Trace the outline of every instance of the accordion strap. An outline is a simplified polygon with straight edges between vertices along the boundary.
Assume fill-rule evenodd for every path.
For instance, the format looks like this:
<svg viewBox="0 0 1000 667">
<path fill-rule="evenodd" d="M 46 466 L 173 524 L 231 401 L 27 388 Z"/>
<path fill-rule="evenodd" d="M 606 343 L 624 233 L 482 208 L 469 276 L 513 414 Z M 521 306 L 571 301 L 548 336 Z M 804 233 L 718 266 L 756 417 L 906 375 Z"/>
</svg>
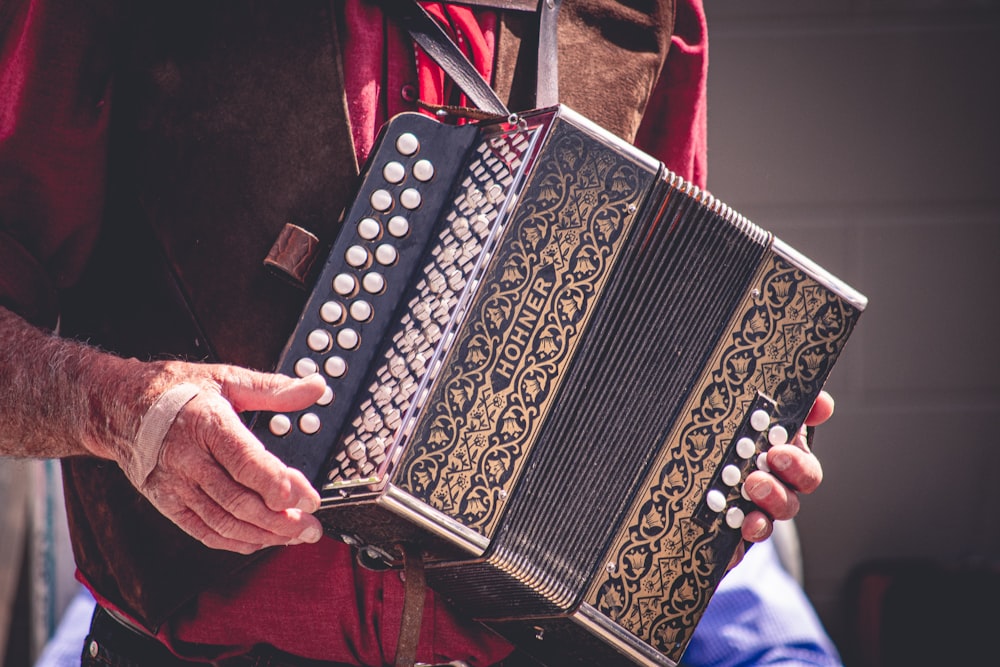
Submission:
<svg viewBox="0 0 1000 667">
<path fill-rule="evenodd" d="M 419 547 L 403 544 L 403 554 L 404 598 L 399 636 L 394 661 L 394 667 L 413 667 L 419 642 L 421 625 L 426 595 L 426 583 L 423 560 Z"/>
<path fill-rule="evenodd" d="M 406 29 L 412 38 L 451 78 L 479 110 L 495 116 L 511 116 L 510 112 L 491 87 L 465 55 L 437 23 L 416 0 L 383 0 L 382 5 L 384 11 Z M 535 101 L 536 108 L 558 104 L 558 65 L 557 18 L 561 0 L 464 0 L 458 3 L 512 10 L 539 12 L 539 33 Z"/>
</svg>

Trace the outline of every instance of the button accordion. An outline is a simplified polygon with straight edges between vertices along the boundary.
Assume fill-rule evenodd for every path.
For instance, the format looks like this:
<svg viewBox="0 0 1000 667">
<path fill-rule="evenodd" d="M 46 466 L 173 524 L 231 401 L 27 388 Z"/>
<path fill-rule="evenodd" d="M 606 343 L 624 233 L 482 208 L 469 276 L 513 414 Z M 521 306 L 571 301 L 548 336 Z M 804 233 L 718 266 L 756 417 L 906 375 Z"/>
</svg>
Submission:
<svg viewBox="0 0 1000 667">
<path fill-rule="evenodd" d="M 361 185 L 278 364 L 280 373 L 324 373 L 330 389 L 319 403 L 296 414 L 259 413 L 252 428 L 269 450 L 313 479 L 324 501 L 318 515 L 329 533 L 354 546 L 366 559 L 398 565 L 404 544 L 422 551 L 428 583 L 470 617 L 487 624 L 545 665 L 676 665 L 741 539 L 739 526 L 750 506 L 740 482 L 764 462 L 760 454 L 798 431 L 867 302 L 862 295 L 732 209 L 668 171 L 662 164 L 562 106 L 500 121 L 449 126 L 414 113 L 398 116 L 386 125 L 362 175 Z"/>
</svg>

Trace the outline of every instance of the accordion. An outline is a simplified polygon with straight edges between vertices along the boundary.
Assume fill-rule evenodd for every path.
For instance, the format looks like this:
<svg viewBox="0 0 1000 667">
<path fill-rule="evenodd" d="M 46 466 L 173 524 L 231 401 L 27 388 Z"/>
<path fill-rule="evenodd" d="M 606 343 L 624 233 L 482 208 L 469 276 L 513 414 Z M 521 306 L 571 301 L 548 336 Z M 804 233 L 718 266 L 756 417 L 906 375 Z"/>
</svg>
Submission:
<svg viewBox="0 0 1000 667">
<path fill-rule="evenodd" d="M 769 446 L 786 442 L 798 431 L 866 304 L 865 297 L 704 191 L 685 182 L 653 159 L 561 105 L 500 121 L 447 126 L 418 114 L 403 114 L 387 123 L 362 175 L 361 185 L 278 364 L 280 373 L 326 375 L 330 389 L 319 403 L 296 414 L 258 414 L 252 429 L 270 451 L 311 478 L 323 499 L 319 516 L 328 533 L 358 548 L 364 559 L 398 565 L 404 544 L 423 553 L 428 584 L 468 615 L 488 625 L 545 665 L 676 665 L 741 539 L 739 527 L 750 505 L 740 486 Z"/>
</svg>

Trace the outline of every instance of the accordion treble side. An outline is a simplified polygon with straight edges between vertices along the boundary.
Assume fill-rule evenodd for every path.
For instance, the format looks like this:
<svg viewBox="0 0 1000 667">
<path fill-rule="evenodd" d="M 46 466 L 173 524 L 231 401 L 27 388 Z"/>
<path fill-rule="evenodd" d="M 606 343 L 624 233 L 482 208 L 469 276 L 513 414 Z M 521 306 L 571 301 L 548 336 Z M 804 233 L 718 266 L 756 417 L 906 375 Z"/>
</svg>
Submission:
<svg viewBox="0 0 1000 667">
<path fill-rule="evenodd" d="M 417 115 L 402 115 L 389 123 L 365 171 L 362 186 L 277 368 L 286 373 L 324 372 L 332 389 L 320 404 L 295 415 L 259 415 L 253 429 L 270 450 L 311 477 L 324 498 L 320 517 L 330 533 L 358 547 L 367 558 L 396 564 L 403 543 L 416 543 L 424 552 L 431 586 L 547 664 L 676 664 L 740 540 L 739 525 L 751 505 L 742 495 L 741 480 L 763 463 L 762 453 L 796 434 L 866 304 L 864 297 L 744 217 L 563 106 L 527 114 L 516 122 L 447 127 Z"/>
</svg>

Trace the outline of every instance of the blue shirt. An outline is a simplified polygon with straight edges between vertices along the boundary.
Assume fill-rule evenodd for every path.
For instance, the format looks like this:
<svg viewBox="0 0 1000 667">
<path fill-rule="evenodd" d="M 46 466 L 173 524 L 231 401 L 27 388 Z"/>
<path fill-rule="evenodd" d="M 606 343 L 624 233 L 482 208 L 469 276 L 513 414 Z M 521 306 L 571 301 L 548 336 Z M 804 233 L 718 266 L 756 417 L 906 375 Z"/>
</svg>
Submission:
<svg viewBox="0 0 1000 667">
<path fill-rule="evenodd" d="M 716 591 L 682 659 L 683 667 L 742 667 L 768 665 L 797 666 L 841 666 L 843 662 L 801 587 L 782 567 L 773 543 L 769 540 L 752 547 L 739 565 L 727 574 Z"/>
</svg>

